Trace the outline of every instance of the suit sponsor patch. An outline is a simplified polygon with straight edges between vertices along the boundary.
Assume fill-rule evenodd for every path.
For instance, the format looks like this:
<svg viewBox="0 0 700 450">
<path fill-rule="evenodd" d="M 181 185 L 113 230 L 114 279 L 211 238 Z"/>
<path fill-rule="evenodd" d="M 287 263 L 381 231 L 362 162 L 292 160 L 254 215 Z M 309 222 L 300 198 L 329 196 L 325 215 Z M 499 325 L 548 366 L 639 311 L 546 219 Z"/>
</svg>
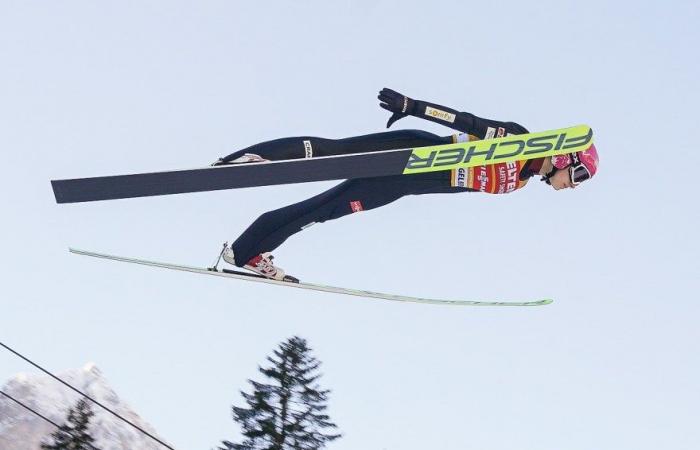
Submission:
<svg viewBox="0 0 700 450">
<path fill-rule="evenodd" d="M 427 106 L 425 110 L 425 115 L 445 121 L 450 123 L 454 123 L 456 116 L 455 114 L 444 111 L 428 106 Z"/>
<path fill-rule="evenodd" d="M 487 192 L 489 184 L 490 178 L 489 180 L 488 170 L 489 170 L 487 166 L 480 166 L 475 168 L 475 171 L 478 171 L 476 178 L 479 182 L 477 189 L 482 192 Z"/>
<path fill-rule="evenodd" d="M 455 187 L 468 188 L 468 168 L 459 168 L 455 170 L 453 177 L 453 181 L 452 186 Z"/>
<path fill-rule="evenodd" d="M 305 140 L 303 141 L 305 152 L 305 158 L 312 158 L 313 156 L 313 151 L 311 143 L 309 140 Z"/>
<path fill-rule="evenodd" d="M 356 200 L 358 201 L 351 201 L 350 203 L 350 207 L 353 213 L 359 212 L 364 210 L 363 206 L 361 202 L 362 201 Z"/>
<path fill-rule="evenodd" d="M 517 162 L 502 163 L 466 168 L 458 168 L 452 170 L 450 184 L 453 187 L 467 188 L 491 194 L 504 194 L 512 192 L 524 186 L 528 180 L 519 181 L 519 174 L 524 162 L 519 161 Z"/>
</svg>

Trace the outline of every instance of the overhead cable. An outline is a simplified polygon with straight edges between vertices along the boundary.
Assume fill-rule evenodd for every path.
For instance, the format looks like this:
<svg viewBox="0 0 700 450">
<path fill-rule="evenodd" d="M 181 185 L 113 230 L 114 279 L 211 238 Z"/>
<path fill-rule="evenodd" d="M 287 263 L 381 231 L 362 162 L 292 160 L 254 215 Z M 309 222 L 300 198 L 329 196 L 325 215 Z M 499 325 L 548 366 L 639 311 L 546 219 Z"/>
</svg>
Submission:
<svg viewBox="0 0 700 450">
<path fill-rule="evenodd" d="M 3 343 L 0 341 L 0 345 L 7 350 L 38 369 L 57 381 L 90 401 L 101 408 L 108 412 L 150 438 L 167 448 L 171 450 L 176 450 L 158 438 L 132 422 L 125 418 L 95 399 L 79 390 L 42 367 Z"/>
</svg>

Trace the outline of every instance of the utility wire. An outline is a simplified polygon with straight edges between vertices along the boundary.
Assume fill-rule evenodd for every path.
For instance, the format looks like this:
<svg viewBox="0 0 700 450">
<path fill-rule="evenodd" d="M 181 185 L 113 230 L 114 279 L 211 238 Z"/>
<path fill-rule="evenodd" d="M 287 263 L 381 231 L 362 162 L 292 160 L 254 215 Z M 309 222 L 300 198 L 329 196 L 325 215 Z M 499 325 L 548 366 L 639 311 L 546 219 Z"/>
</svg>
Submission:
<svg viewBox="0 0 700 450">
<path fill-rule="evenodd" d="M 8 394 L 0 390 L 0 393 L 12 401 L 18 404 L 22 407 L 26 409 L 50 424 L 74 437 L 76 436 L 68 430 L 62 429 L 62 427 L 55 422 L 44 416 L 20 401 L 14 398 Z M 91 448 L 96 450 L 96 448 L 91 445 Z"/>
<path fill-rule="evenodd" d="M 43 415 L 28 406 L 4 392 L 0 390 L 0 393 L 12 401 L 18 404 L 24 408 L 31 412 L 45 421 L 60 429 L 60 425 Z"/>
<path fill-rule="evenodd" d="M 30 360 L 26 357 L 1 342 L 0 341 L 0 346 L 4 347 L 7 350 L 33 366 L 70 389 L 89 400 L 96 405 L 105 410 L 142 433 L 170 450 L 175 450 L 174 448 L 164 442 L 142 428 L 125 418 L 106 406 L 69 384 L 56 376 L 52 373 Z"/>
</svg>

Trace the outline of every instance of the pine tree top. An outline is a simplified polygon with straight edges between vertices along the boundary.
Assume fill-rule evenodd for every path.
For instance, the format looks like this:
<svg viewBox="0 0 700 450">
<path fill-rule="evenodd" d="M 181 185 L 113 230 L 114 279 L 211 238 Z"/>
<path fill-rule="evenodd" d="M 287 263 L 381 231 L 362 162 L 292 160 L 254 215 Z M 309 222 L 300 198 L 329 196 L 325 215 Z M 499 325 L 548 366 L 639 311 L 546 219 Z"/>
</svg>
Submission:
<svg viewBox="0 0 700 450">
<path fill-rule="evenodd" d="M 233 419 L 241 426 L 244 439 L 240 444 L 223 440 L 221 450 L 278 450 L 295 449 L 314 450 L 324 448 L 327 442 L 337 439 L 342 435 L 333 432 L 338 428 L 325 412 L 330 391 L 322 389 L 319 384 L 321 362 L 313 356 L 306 340 L 297 336 L 293 336 L 280 344 L 266 360 L 270 364 L 264 367 L 260 366 L 258 370 L 265 378 L 264 382 L 248 380 L 253 390 L 249 393 L 240 391 L 247 407 L 232 407 Z"/>
</svg>

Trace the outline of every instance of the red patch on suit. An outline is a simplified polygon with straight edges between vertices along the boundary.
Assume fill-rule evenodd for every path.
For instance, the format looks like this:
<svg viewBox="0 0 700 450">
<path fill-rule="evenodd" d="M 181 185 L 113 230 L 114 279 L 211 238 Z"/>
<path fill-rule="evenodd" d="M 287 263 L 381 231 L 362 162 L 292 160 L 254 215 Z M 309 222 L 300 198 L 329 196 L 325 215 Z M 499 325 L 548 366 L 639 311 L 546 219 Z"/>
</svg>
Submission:
<svg viewBox="0 0 700 450">
<path fill-rule="evenodd" d="M 362 204 L 361 201 L 357 200 L 358 201 L 351 201 L 350 203 L 350 207 L 353 213 L 363 211 L 364 209 Z"/>
</svg>

